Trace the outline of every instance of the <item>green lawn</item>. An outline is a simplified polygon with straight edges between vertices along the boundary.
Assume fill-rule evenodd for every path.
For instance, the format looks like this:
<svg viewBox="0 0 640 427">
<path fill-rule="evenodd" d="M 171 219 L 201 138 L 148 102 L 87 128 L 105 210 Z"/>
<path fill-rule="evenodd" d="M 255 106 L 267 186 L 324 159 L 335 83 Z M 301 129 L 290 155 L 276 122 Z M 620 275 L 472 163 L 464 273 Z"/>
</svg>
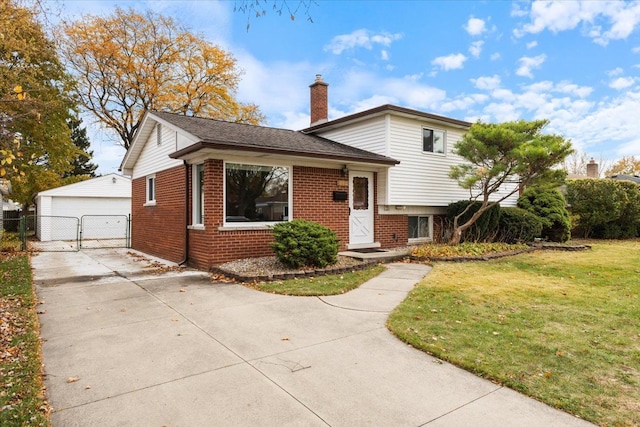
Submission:
<svg viewBox="0 0 640 427">
<path fill-rule="evenodd" d="M 399 338 L 416 347 L 468 370 L 522 392 L 546 403 L 601 425 L 640 425 L 640 240 L 617 242 L 591 242 L 593 250 L 577 252 L 540 251 L 487 262 L 451 263 L 436 263 L 432 271 L 390 316 L 388 326 Z"/>
<path fill-rule="evenodd" d="M 42 374 L 38 321 L 35 311 L 36 300 L 32 286 L 31 270 L 28 256 L 23 254 L 0 254 L 0 355 L 0 426 L 49 426 L 48 413 L 48 406 L 45 401 Z"/>
</svg>

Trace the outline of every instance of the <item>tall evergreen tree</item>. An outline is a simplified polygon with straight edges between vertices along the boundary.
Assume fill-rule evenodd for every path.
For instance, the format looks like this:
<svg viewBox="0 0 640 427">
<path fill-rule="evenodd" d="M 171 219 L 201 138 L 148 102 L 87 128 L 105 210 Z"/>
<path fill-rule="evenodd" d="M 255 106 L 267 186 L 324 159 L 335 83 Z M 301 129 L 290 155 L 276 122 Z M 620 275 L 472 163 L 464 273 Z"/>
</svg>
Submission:
<svg viewBox="0 0 640 427">
<path fill-rule="evenodd" d="M 93 157 L 93 152 L 90 148 L 90 141 L 87 135 L 86 127 L 82 127 L 82 119 L 78 117 L 69 119 L 68 124 L 71 131 L 71 139 L 78 149 L 83 152 L 78 157 L 73 160 L 72 165 L 73 169 L 64 173 L 64 179 L 73 176 L 83 176 L 94 177 L 96 176 L 95 171 L 98 166 L 90 162 Z"/>
</svg>

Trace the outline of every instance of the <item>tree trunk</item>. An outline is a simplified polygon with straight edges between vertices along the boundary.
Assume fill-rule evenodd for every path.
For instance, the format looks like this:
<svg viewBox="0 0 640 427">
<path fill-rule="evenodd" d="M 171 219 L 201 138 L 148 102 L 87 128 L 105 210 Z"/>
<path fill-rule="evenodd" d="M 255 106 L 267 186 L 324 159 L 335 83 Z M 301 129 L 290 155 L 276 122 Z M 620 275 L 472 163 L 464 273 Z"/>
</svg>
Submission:
<svg viewBox="0 0 640 427">
<path fill-rule="evenodd" d="M 449 245 L 456 245 L 460 243 L 463 232 L 473 225 L 480 216 L 491 206 L 493 206 L 488 203 L 484 202 L 481 206 L 472 216 L 467 222 L 461 225 L 457 226 L 457 217 L 454 223 L 454 229 L 450 240 L 449 241 Z"/>
</svg>

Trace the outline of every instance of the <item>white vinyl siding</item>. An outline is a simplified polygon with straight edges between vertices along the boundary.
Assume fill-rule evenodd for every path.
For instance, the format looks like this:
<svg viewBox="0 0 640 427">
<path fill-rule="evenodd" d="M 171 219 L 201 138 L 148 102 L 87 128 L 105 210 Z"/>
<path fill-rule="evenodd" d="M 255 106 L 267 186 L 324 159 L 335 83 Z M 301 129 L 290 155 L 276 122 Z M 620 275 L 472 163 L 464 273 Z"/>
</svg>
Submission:
<svg viewBox="0 0 640 427">
<path fill-rule="evenodd" d="M 357 123 L 351 126 L 347 126 L 339 129 L 327 131 L 320 136 L 358 148 L 379 154 L 388 155 L 387 151 L 386 128 L 387 122 L 385 117 L 376 117 L 376 118 Z"/>
<path fill-rule="evenodd" d="M 167 126 L 154 126 L 154 129 L 149 136 L 135 165 L 132 177 L 134 179 L 146 176 L 160 171 L 169 169 L 183 164 L 182 160 L 172 159 L 168 156 L 177 150 L 177 139 L 176 132 Z M 158 140 L 157 131 L 159 127 L 161 130 L 161 144 L 156 143 Z"/>
<path fill-rule="evenodd" d="M 455 145 L 462 137 L 464 130 L 452 127 L 444 128 L 438 128 L 445 131 L 447 140 L 445 145 L 446 154 L 437 156 L 423 151 L 422 129 L 426 127 L 436 127 L 431 124 L 413 120 L 392 116 L 390 128 L 390 156 L 401 162 L 398 166 L 389 169 L 389 192 L 388 205 L 445 206 L 452 202 L 469 198 L 468 191 L 460 188 L 457 182 L 449 177 L 450 167 L 460 163 L 464 160 L 453 153 Z M 502 203 L 505 206 L 514 206 L 518 194 Z M 494 200 L 502 196 L 498 193 Z"/>
<path fill-rule="evenodd" d="M 449 178 L 450 167 L 462 163 L 463 159 L 453 154 L 454 146 L 462 137 L 465 130 L 445 123 L 403 117 L 390 114 L 384 116 L 346 126 L 340 129 L 320 133 L 319 135 L 346 144 L 388 156 L 401 163 L 378 174 L 378 204 L 390 206 L 394 209 L 382 209 L 386 213 L 399 214 L 412 207 L 446 207 L 449 203 L 469 198 L 469 193 L 458 186 L 457 182 Z M 423 128 L 438 130 L 444 132 L 446 138 L 444 154 L 423 152 Z M 515 206 L 518 197 L 517 193 L 501 203 L 504 206 Z M 495 201 L 507 192 L 506 188 L 490 199 Z M 513 188 L 513 183 L 508 188 Z"/>
</svg>

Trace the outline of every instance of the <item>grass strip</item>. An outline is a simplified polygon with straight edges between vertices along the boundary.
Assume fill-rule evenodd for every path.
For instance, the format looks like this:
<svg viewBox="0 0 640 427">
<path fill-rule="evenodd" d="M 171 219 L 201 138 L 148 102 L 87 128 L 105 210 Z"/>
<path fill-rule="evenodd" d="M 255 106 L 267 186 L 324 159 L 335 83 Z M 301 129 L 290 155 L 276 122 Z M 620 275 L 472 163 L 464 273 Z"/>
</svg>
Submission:
<svg viewBox="0 0 640 427">
<path fill-rule="evenodd" d="M 318 296 L 342 294 L 358 287 L 363 283 L 376 276 L 386 269 L 381 264 L 361 270 L 332 275 L 320 276 L 308 278 L 297 278 L 279 281 L 257 283 L 250 286 L 261 291 L 278 294 L 298 296 Z"/>
<path fill-rule="evenodd" d="M 0 426 L 50 426 L 48 415 L 49 407 L 45 399 L 42 371 L 41 352 L 39 336 L 39 324 L 35 309 L 36 300 L 32 285 L 31 272 L 28 255 L 15 253 L 17 254 L 0 254 L 0 409 Z"/>
</svg>

